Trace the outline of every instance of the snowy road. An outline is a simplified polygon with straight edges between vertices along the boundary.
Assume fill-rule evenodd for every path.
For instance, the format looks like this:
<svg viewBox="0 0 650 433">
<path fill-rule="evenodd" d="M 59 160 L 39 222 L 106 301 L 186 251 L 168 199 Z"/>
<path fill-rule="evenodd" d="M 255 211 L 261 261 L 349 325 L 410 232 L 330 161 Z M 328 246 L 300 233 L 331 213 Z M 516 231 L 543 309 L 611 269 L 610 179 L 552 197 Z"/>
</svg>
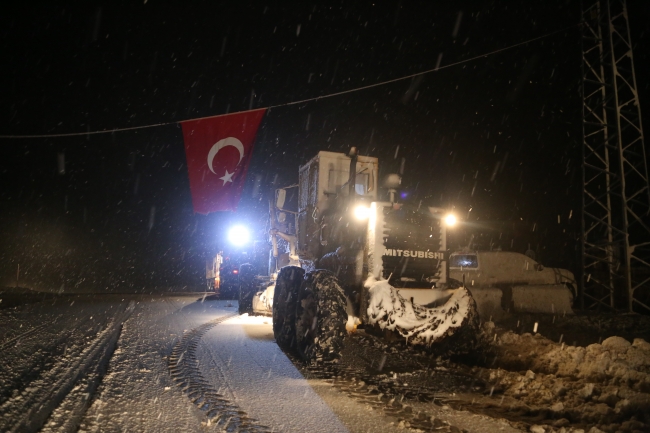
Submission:
<svg viewBox="0 0 650 433">
<path fill-rule="evenodd" d="M 368 408 L 332 390 L 330 385 L 319 381 L 308 382 L 274 342 L 270 318 L 238 316 L 223 323 L 209 331 L 204 337 L 204 343 L 198 350 L 203 375 L 213 384 L 219 384 L 220 391 L 228 396 L 250 416 L 266 425 L 271 431 L 294 432 L 396 431 L 388 419 L 377 414 L 370 416 Z"/>
<path fill-rule="evenodd" d="M 316 380 L 307 381 L 274 343 L 269 319 L 234 315 L 237 303 L 202 300 L 196 296 L 170 296 L 158 297 L 109 295 L 97 296 L 88 295 L 63 298 L 0 311 L 0 431 L 139 431 L 144 432 L 217 431 L 225 426 L 209 423 L 213 413 L 200 409 L 170 371 L 170 356 L 186 335 L 209 322 L 233 317 L 216 325 L 200 336 L 195 351 L 197 371 L 205 380 L 205 387 L 219 392 L 221 400 L 245 415 L 249 421 L 238 429 L 245 431 L 254 424 L 260 428 L 256 431 L 316 432 L 397 431 L 395 420 L 370 409 L 338 392 L 325 382 Z"/>
<path fill-rule="evenodd" d="M 386 344 L 362 332 L 347 338 L 340 363 L 311 367 L 287 356 L 274 342 L 270 318 L 238 316 L 236 302 L 211 300 L 196 294 L 170 296 L 120 295 L 67 295 L 0 310 L 0 431 L 43 432 L 77 431 L 88 432 L 167 432 L 192 431 L 273 432 L 399 432 L 410 431 L 467 432 L 524 432 L 541 420 L 546 426 L 544 432 L 560 432 L 562 427 L 549 424 L 568 422 L 548 408 L 561 402 L 578 408 L 574 416 L 577 422 L 563 431 L 588 431 L 596 422 L 583 420 L 598 407 L 620 426 L 647 395 L 631 387 L 616 386 L 621 401 L 604 404 L 612 385 L 599 384 L 603 398 L 587 400 L 584 395 L 589 378 L 561 377 L 543 372 L 549 367 L 529 365 L 539 373 L 468 367 L 433 359 L 431 355 Z M 491 339 L 501 359 L 508 360 L 509 353 L 557 353 L 568 358 L 586 349 L 563 346 L 537 336 L 507 333 Z M 602 357 L 617 350 L 628 354 L 615 356 L 619 374 L 623 365 L 649 364 L 650 346 L 641 339 L 631 344 L 616 338 L 588 348 L 585 355 Z M 536 389 L 557 389 L 562 384 L 565 397 L 538 397 Z M 530 392 L 517 394 L 505 387 L 530 387 Z M 595 366 L 583 362 L 576 368 L 591 371 Z M 647 376 L 635 371 L 635 378 L 643 379 Z"/>
<path fill-rule="evenodd" d="M 67 428 L 67 423 L 78 421 L 99 383 L 120 333 L 122 322 L 128 318 L 136 304 L 127 300 L 114 301 L 67 298 L 65 303 L 60 300 L 28 305 L 21 308 L 3 310 L 0 319 L 2 357 L 0 359 L 0 427 L 5 431 L 36 431 L 52 414 L 59 415 L 56 411 L 59 407 L 67 413 L 66 417 L 54 417 L 50 424 L 58 429 Z"/>
</svg>

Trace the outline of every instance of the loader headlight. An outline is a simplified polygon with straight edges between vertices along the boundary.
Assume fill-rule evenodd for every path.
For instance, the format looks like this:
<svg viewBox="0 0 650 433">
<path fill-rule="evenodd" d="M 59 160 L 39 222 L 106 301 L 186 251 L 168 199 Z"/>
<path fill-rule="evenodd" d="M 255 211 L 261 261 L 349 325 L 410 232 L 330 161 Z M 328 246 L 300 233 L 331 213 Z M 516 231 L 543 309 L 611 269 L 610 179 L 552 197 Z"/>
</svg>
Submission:
<svg viewBox="0 0 650 433">
<path fill-rule="evenodd" d="M 228 234 L 228 239 L 230 243 L 236 246 L 242 246 L 248 243 L 250 238 L 249 231 L 243 226 L 236 226 L 231 228 Z"/>
<path fill-rule="evenodd" d="M 457 220 L 456 216 L 450 213 L 445 216 L 444 219 L 445 224 L 449 227 L 453 227 L 457 222 Z"/>
<path fill-rule="evenodd" d="M 359 220 L 365 220 L 369 218 L 370 214 L 370 209 L 367 207 L 363 205 L 359 205 L 354 209 L 354 213 L 355 217 Z"/>
</svg>

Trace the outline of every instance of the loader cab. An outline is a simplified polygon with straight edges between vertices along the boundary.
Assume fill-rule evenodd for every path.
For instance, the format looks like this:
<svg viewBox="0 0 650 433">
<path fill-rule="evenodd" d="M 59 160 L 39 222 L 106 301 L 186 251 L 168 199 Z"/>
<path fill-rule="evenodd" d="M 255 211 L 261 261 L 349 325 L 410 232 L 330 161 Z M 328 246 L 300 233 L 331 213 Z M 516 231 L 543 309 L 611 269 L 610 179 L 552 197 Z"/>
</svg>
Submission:
<svg viewBox="0 0 650 433">
<path fill-rule="evenodd" d="M 344 217 L 349 203 L 350 190 L 354 191 L 355 201 L 370 203 L 377 200 L 378 178 L 378 158 L 357 155 L 353 189 L 349 185 L 351 162 L 351 157 L 341 153 L 320 151 L 317 155 L 299 169 L 299 187 L 297 221 L 297 245 L 301 256 L 311 260 L 315 260 L 334 250 L 339 246 L 334 238 L 341 235 L 336 227 L 340 217 Z"/>
<path fill-rule="evenodd" d="M 345 154 L 325 151 L 321 151 L 311 160 L 300 168 L 300 184 L 301 194 L 300 211 L 312 206 L 321 206 L 320 211 L 325 211 L 324 205 L 328 198 L 336 197 L 340 198 L 349 196 L 348 182 L 350 177 L 350 164 L 351 158 Z M 365 200 L 373 201 L 377 199 L 378 158 L 358 155 L 357 156 L 354 191 L 356 195 Z"/>
</svg>

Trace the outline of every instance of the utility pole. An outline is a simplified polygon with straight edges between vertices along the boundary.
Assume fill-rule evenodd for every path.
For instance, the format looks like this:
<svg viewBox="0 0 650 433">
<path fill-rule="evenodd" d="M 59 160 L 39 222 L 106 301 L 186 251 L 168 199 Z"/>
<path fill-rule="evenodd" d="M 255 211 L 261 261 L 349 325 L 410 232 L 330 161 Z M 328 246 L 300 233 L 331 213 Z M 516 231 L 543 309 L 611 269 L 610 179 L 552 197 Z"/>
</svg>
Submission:
<svg viewBox="0 0 650 433">
<path fill-rule="evenodd" d="M 626 0 L 583 0 L 582 19 L 582 56 L 583 140 L 582 153 L 583 195 L 582 206 L 582 278 L 580 290 L 580 308 L 625 309 L 629 312 L 644 310 L 650 311 L 650 227 L 650 189 L 639 99 L 638 95 Z"/>
</svg>

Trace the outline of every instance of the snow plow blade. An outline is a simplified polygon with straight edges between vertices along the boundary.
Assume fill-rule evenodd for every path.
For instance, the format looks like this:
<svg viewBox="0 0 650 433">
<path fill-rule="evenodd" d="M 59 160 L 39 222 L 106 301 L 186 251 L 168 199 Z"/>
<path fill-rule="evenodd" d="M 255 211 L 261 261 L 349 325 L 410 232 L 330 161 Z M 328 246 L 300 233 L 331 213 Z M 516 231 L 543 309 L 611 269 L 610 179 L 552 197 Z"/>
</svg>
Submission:
<svg viewBox="0 0 650 433">
<path fill-rule="evenodd" d="M 385 279 L 381 281 L 369 281 L 365 284 L 369 289 L 369 299 L 367 312 L 369 325 L 378 325 L 382 330 L 392 331 L 398 334 L 410 344 L 434 347 L 436 352 L 460 353 L 467 353 L 473 349 L 479 325 L 479 319 L 476 304 L 469 290 L 463 287 L 447 291 L 448 296 L 433 308 L 415 303 L 401 295 L 399 291 L 389 284 Z"/>
<path fill-rule="evenodd" d="M 530 285 L 514 286 L 512 289 L 512 306 L 515 312 L 541 313 L 554 314 L 573 314 L 572 306 L 573 300 L 573 294 L 566 285 L 561 284 L 547 285 Z"/>
</svg>

